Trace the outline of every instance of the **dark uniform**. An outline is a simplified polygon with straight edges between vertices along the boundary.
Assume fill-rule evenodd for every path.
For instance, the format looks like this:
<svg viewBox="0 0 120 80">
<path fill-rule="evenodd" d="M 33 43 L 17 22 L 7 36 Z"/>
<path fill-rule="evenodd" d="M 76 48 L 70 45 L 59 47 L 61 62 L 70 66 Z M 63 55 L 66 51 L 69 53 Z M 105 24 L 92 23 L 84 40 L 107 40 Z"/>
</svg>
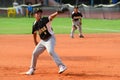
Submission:
<svg viewBox="0 0 120 80">
<path fill-rule="evenodd" d="M 46 25 L 49 21 L 48 17 L 44 17 L 42 18 L 38 21 L 34 23 L 32 31 L 32 34 L 36 31 L 40 32 L 39 33 L 39 35 L 42 40 L 46 40 L 50 38 L 51 36 L 51 34 L 50 34 Z"/>
<path fill-rule="evenodd" d="M 64 65 L 57 54 L 56 54 L 54 50 L 56 40 L 55 42 L 55 39 L 54 34 L 52 29 L 49 23 L 50 23 L 49 17 L 45 17 L 41 18 L 39 21 L 35 21 L 33 25 L 32 32 L 33 35 L 36 31 L 38 32 L 41 39 L 42 40 L 38 43 L 33 52 L 31 63 L 30 69 L 27 73 L 26 71 L 26 74 L 32 74 L 34 71 L 36 67 L 36 65 L 37 59 L 40 54 L 43 54 L 41 53 L 45 50 L 48 50 L 46 51 L 50 54 L 57 65 L 59 68 L 60 65 L 64 66 Z"/>
<path fill-rule="evenodd" d="M 79 10 L 76 14 L 73 10 L 71 17 L 72 19 L 72 27 L 73 27 L 71 31 L 71 35 L 70 33 L 71 38 L 74 38 L 74 32 L 77 28 L 80 34 L 79 35 L 80 38 L 83 38 L 84 37 L 82 33 L 82 25 L 80 23 L 81 21 L 80 20 L 82 19 L 78 18 L 75 17 L 81 17 L 82 18 L 83 17 L 82 13 L 79 12 Z"/>
<path fill-rule="evenodd" d="M 83 16 L 80 12 L 76 13 L 73 12 L 72 14 L 72 18 L 75 22 L 76 21 L 80 19 L 73 19 L 74 17 L 78 17 L 79 16 L 83 17 Z"/>
</svg>

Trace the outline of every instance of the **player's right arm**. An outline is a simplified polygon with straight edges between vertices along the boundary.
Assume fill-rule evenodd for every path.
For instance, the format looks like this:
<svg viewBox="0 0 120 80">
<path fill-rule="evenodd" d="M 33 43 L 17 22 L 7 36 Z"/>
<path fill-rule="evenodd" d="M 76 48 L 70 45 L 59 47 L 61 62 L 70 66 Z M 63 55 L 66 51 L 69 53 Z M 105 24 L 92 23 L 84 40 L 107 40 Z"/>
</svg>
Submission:
<svg viewBox="0 0 120 80">
<path fill-rule="evenodd" d="M 36 21 L 35 21 L 32 28 L 32 31 L 34 43 L 36 46 L 38 44 L 37 37 L 37 32 Z"/>
<path fill-rule="evenodd" d="M 37 32 L 34 32 L 33 34 L 34 44 L 37 45 L 38 44 L 37 37 Z"/>
</svg>

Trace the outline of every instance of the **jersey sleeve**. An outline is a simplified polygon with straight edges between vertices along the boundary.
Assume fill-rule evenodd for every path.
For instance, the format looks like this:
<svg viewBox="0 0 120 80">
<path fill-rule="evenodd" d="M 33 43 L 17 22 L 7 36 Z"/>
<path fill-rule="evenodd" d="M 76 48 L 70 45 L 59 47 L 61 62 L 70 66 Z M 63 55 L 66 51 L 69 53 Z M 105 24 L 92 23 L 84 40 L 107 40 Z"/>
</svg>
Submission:
<svg viewBox="0 0 120 80">
<path fill-rule="evenodd" d="M 32 27 L 32 34 L 34 34 L 35 30 L 34 25 Z"/>
<path fill-rule="evenodd" d="M 36 20 L 33 24 L 32 29 L 32 34 L 34 34 L 34 33 L 37 29 L 37 24 Z"/>
</svg>

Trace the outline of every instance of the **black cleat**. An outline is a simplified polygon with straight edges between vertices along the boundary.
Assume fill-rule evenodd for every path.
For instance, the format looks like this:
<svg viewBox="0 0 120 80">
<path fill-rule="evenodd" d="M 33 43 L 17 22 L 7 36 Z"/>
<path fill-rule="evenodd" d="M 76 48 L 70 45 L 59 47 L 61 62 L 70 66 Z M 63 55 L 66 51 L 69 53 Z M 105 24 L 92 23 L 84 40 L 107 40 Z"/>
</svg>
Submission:
<svg viewBox="0 0 120 80">
<path fill-rule="evenodd" d="M 81 38 L 84 38 L 84 36 L 82 35 L 78 36 Z"/>
</svg>

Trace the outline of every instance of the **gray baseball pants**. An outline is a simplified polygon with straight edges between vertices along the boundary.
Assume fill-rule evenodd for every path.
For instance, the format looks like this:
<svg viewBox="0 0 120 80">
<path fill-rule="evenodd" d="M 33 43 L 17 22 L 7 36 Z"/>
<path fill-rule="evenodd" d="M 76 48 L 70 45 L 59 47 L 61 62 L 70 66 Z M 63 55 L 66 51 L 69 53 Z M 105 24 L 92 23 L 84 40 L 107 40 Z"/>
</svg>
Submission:
<svg viewBox="0 0 120 80">
<path fill-rule="evenodd" d="M 50 54 L 57 65 L 57 66 L 62 65 L 64 65 L 57 54 L 56 54 L 54 50 L 55 44 L 56 41 L 54 36 L 52 36 L 49 38 L 50 39 L 46 41 L 42 40 L 41 40 L 35 48 L 32 55 L 31 64 L 30 68 L 34 68 L 35 70 L 36 67 L 37 59 L 39 55 L 43 53 L 44 50 L 48 50 L 46 51 Z"/>
<path fill-rule="evenodd" d="M 80 25 L 80 21 L 79 20 L 77 21 L 72 21 L 72 25 L 73 27 L 71 31 L 71 34 L 69 35 L 74 36 L 74 33 L 77 28 L 79 32 L 79 35 L 82 35 L 82 25 Z"/>
</svg>

